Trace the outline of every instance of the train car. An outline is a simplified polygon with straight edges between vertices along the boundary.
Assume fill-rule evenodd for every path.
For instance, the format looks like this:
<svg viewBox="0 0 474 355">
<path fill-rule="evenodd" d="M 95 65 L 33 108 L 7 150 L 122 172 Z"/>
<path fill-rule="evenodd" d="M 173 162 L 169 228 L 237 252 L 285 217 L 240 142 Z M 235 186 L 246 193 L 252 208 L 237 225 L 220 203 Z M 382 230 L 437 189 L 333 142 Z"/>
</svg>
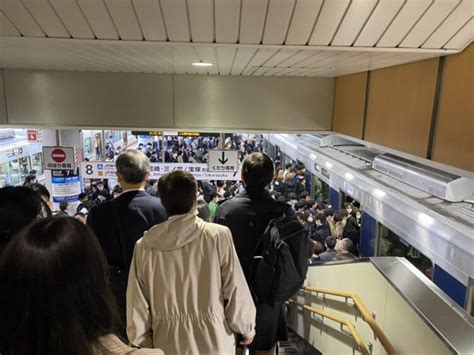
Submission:
<svg viewBox="0 0 474 355">
<path fill-rule="evenodd" d="M 471 173 L 411 157 L 405 154 L 342 135 L 329 133 L 315 135 L 265 134 L 265 148 L 274 159 L 280 159 L 282 167 L 289 162 L 301 161 L 322 187 L 318 192 L 323 198 L 327 198 L 335 210 L 343 207 L 344 203 L 354 201 L 359 205 L 362 212 L 359 254 L 364 257 L 381 256 L 403 256 L 416 266 L 457 303 L 464 308 L 473 291 L 474 251 L 472 247 L 474 236 L 474 181 Z"/>
</svg>

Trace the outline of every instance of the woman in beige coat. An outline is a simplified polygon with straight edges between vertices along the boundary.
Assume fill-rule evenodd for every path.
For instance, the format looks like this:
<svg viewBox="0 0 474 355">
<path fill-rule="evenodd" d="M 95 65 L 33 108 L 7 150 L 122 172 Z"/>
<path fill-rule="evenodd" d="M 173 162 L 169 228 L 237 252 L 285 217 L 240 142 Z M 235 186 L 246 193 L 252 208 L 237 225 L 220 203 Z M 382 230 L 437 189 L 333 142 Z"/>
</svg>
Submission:
<svg viewBox="0 0 474 355">
<path fill-rule="evenodd" d="M 234 248 L 230 230 L 226 227 L 205 222 L 196 216 L 196 182 L 191 174 L 181 171 L 176 171 L 161 177 L 158 188 L 162 203 L 170 216 L 169 220 L 151 228 L 136 244 L 130 271 L 127 294 L 127 334 L 132 345 L 143 347 L 158 347 L 164 350 L 165 354 L 235 354 L 235 334 L 241 334 L 243 338 L 242 344 L 249 344 L 253 340 L 255 323 L 255 307 Z"/>
</svg>

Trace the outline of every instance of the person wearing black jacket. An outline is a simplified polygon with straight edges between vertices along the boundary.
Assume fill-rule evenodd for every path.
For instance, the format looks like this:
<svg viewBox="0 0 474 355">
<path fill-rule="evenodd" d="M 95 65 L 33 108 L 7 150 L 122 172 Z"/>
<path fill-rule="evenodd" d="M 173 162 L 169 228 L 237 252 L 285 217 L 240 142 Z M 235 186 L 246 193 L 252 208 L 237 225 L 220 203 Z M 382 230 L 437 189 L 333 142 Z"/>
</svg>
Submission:
<svg viewBox="0 0 474 355">
<path fill-rule="evenodd" d="M 238 257 L 248 284 L 250 285 L 250 278 L 254 255 L 258 254 L 257 245 L 270 220 L 281 215 L 277 207 L 277 203 L 265 188 L 273 179 L 273 164 L 270 158 L 264 153 L 252 153 L 242 163 L 242 180 L 245 186 L 235 197 L 224 202 L 218 207 L 216 215 L 215 222 L 226 226 L 230 228 Z M 256 336 L 250 348 L 259 351 L 258 354 L 276 354 L 276 342 L 280 340 L 287 340 L 287 329 L 284 308 L 284 304 L 278 304 L 273 307 L 266 304 L 256 304 L 257 309 L 256 330 Z M 242 348 L 237 351 L 242 353 Z"/>
<path fill-rule="evenodd" d="M 125 298 L 129 270 L 135 244 L 137 240 L 143 237 L 144 232 L 153 226 L 166 220 L 167 214 L 159 199 L 146 193 L 144 188 L 149 175 L 149 161 L 145 154 L 137 150 L 127 150 L 116 159 L 117 181 L 124 191 L 119 197 L 102 203 L 92 208 L 87 219 L 87 224 L 92 230 L 100 242 L 108 263 L 111 274 L 112 287 L 117 300 L 121 316 L 125 318 L 126 305 Z"/>
</svg>

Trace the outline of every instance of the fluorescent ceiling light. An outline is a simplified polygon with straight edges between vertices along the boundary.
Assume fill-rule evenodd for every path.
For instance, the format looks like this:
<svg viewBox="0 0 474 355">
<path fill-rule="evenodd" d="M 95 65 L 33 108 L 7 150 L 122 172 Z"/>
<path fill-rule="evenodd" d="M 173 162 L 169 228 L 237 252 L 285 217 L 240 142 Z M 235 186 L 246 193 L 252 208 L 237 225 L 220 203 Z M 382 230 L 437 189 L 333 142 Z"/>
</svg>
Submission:
<svg viewBox="0 0 474 355">
<path fill-rule="evenodd" d="M 353 175 L 349 173 L 345 173 L 345 178 L 349 181 L 351 181 L 353 179 Z"/>
<path fill-rule="evenodd" d="M 316 160 L 317 156 L 312 153 L 311 152 L 310 157 L 312 160 Z"/>
<path fill-rule="evenodd" d="M 419 215 L 419 219 L 422 225 L 423 224 L 425 226 L 430 226 L 434 221 L 434 219 L 428 215 L 424 213 L 420 213 Z"/>
<path fill-rule="evenodd" d="M 209 67 L 214 65 L 213 63 L 205 62 L 196 62 L 192 63 L 193 66 L 202 67 Z"/>
<path fill-rule="evenodd" d="M 325 165 L 329 170 L 332 166 L 333 165 L 329 162 L 326 162 Z"/>
<path fill-rule="evenodd" d="M 381 198 L 387 194 L 383 191 L 377 188 L 374 191 L 374 195 L 377 197 Z"/>
</svg>

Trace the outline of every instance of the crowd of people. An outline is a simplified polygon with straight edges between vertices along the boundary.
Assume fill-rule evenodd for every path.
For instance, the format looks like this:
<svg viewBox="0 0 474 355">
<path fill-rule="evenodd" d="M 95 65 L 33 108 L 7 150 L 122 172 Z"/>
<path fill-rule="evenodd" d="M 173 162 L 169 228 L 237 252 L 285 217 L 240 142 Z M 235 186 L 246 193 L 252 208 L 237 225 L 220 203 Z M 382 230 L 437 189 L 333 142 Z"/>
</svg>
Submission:
<svg viewBox="0 0 474 355">
<path fill-rule="evenodd" d="M 313 263 L 351 258 L 357 253 L 360 212 L 355 204 L 347 203 L 343 210 L 334 212 L 326 199 L 314 194 L 303 164 L 276 166 L 254 140 L 240 140 L 238 136 L 226 138 L 225 147 L 241 150 L 242 181 L 238 183 L 219 181 L 196 181 L 192 174 L 178 169 L 157 180 L 149 180 L 149 164 L 154 153 L 146 154 L 148 149 L 128 150 L 116 157 L 117 185 L 110 189 L 106 181 L 95 181 L 80 196 L 80 203 L 72 219 L 67 216 L 67 204 L 52 212 L 49 191 L 32 178 L 24 187 L 4 187 L 0 191 L 0 354 L 50 354 L 163 353 L 175 354 L 198 353 L 243 353 L 246 346 L 260 354 L 275 354 L 277 341 L 287 339 L 284 303 L 264 304 L 254 299 L 249 288 L 252 266 L 259 239 L 271 219 L 276 217 L 276 202 L 288 203 L 314 244 L 314 254 L 308 262 Z M 173 157 L 175 150 L 186 150 L 196 141 L 171 141 Z M 195 154 L 206 143 L 208 149 L 217 142 L 211 140 L 191 148 Z"/>
</svg>

